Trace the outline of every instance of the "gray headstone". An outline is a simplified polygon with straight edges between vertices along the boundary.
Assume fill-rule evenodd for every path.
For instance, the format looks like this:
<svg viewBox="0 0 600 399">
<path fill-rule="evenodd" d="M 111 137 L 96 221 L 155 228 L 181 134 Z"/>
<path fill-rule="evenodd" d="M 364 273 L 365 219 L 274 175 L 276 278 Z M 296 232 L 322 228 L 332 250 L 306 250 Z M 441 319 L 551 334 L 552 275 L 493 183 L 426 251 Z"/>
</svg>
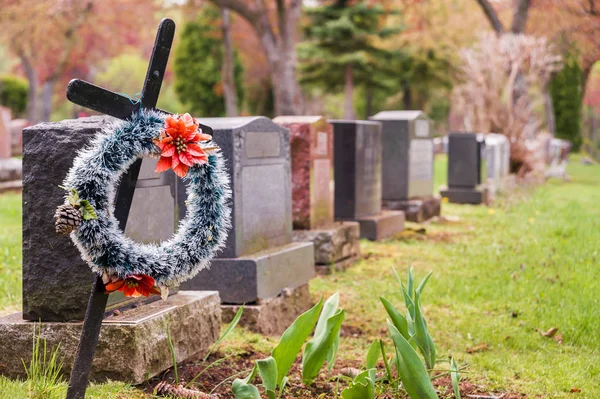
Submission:
<svg viewBox="0 0 600 399">
<path fill-rule="evenodd" d="M 292 227 L 290 143 L 288 130 L 263 117 L 237 117 L 233 118 L 203 118 L 198 121 L 213 128 L 213 140 L 221 147 L 226 163 L 227 172 L 231 178 L 232 200 L 232 229 L 228 235 L 225 248 L 211 263 L 211 267 L 203 270 L 194 278 L 183 283 L 181 288 L 189 290 L 218 290 L 223 303 L 237 304 L 257 302 L 279 296 L 285 289 L 299 287 L 307 283 L 314 275 L 314 247 L 312 243 L 292 243 Z"/>
<path fill-rule="evenodd" d="M 484 176 L 482 176 L 482 151 L 486 143 L 474 133 L 450 133 L 448 136 L 448 187 L 474 188 L 483 182 Z"/>
<path fill-rule="evenodd" d="M 226 246 L 217 257 L 224 258 L 235 258 L 267 249 L 271 247 L 288 244 L 292 241 L 291 190 L 290 149 L 288 130 L 279 126 L 266 117 L 235 117 L 233 118 L 202 118 L 197 121 L 213 128 L 213 140 L 221 147 L 226 163 L 226 167 L 231 179 L 232 197 L 232 229 L 228 235 Z"/>
<path fill-rule="evenodd" d="M 355 220 L 361 217 L 375 215 L 381 212 L 381 183 L 382 171 L 381 148 L 382 144 L 381 123 L 372 121 L 338 120 L 329 120 L 334 127 L 334 169 L 335 191 L 335 219 L 340 220 Z"/>
<path fill-rule="evenodd" d="M 369 118 L 382 123 L 382 200 L 407 200 L 413 198 L 433 196 L 434 147 L 432 123 L 423 111 L 382 111 Z"/>
<path fill-rule="evenodd" d="M 112 119 L 108 117 L 91 117 L 52 123 L 42 123 L 23 130 L 23 318 L 29 320 L 58 321 L 81 320 L 84 316 L 94 276 L 69 237 L 55 235 L 53 214 L 56 207 L 63 203 L 64 191 L 59 187 L 71 166 L 77 151 L 86 146 L 94 135 Z M 167 238 L 173 233 L 176 219 L 172 185 L 174 181 L 166 172 L 159 177 L 153 176 L 153 159 L 144 159 L 142 170 L 132 205 L 126 231 L 134 239 L 144 242 L 155 242 Z M 109 296 L 109 308 L 133 304 L 140 299 L 125 298 L 120 292 Z"/>
</svg>

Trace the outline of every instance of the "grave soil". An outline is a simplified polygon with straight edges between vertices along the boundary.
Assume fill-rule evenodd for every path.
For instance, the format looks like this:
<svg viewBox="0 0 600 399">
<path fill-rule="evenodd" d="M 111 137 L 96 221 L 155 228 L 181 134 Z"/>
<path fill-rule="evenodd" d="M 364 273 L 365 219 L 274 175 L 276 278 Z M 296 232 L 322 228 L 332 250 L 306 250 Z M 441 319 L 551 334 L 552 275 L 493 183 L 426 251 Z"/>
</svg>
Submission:
<svg viewBox="0 0 600 399">
<path fill-rule="evenodd" d="M 188 387 L 206 393 L 211 392 L 221 398 L 235 398 L 230 388 L 234 378 L 244 378 L 250 373 L 255 361 L 269 356 L 268 354 L 254 351 L 249 345 L 245 351 L 238 352 L 237 356 L 227 357 L 226 354 L 217 352 L 209 357 L 206 362 L 191 362 L 178 365 L 178 373 L 180 382 L 184 385 L 200 373 L 203 374 Z M 361 360 L 341 360 L 337 362 L 331 372 L 322 371 L 311 387 L 301 383 L 301 358 L 298 357 L 289 374 L 289 380 L 282 398 L 289 399 L 320 399 L 339 398 L 341 392 L 348 384 L 349 378 L 345 376 L 348 369 L 360 370 Z M 528 398 L 525 394 L 488 389 L 486 386 L 472 382 L 463 377 L 460 383 L 460 393 L 463 398 L 475 397 L 479 399 L 521 399 Z M 440 399 L 454 399 L 454 394 L 450 377 L 446 375 L 441 375 L 433 381 Z M 143 389 L 147 394 L 151 395 L 157 383 L 164 380 L 176 386 L 173 368 L 158 377 L 151 380 L 144 384 Z M 378 394 L 377 399 L 408 399 L 407 395 L 402 394 L 398 396 L 390 391 Z M 381 362 L 378 366 L 378 374 L 382 375 L 385 371 L 384 366 Z M 256 377 L 253 383 L 258 386 L 261 378 Z M 220 362 L 215 366 L 209 366 L 214 362 Z M 218 360 L 226 358 L 222 362 Z"/>
</svg>

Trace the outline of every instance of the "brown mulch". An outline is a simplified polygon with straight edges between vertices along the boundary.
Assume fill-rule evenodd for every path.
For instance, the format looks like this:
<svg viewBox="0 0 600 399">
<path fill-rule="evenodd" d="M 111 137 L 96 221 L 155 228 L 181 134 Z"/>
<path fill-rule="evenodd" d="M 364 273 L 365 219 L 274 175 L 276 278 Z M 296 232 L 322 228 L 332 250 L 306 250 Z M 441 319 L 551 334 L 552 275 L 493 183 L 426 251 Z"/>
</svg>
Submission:
<svg viewBox="0 0 600 399">
<path fill-rule="evenodd" d="M 232 382 L 236 378 L 245 378 L 250 372 L 254 364 L 254 360 L 265 358 L 269 354 L 255 352 L 250 347 L 243 351 L 220 362 L 201 375 L 190 387 L 202 392 L 216 394 L 220 399 L 235 398 L 231 391 Z M 333 393 L 337 390 L 342 391 L 347 385 L 348 377 L 339 377 L 342 373 L 342 369 L 354 368 L 359 370 L 363 364 L 363 360 L 351 361 L 338 359 L 330 375 L 325 367 L 311 387 L 307 387 L 301 382 L 301 360 L 299 356 L 289 374 L 289 381 L 286 387 L 286 391 L 282 398 L 289 399 L 307 399 L 311 398 L 328 399 L 336 397 Z M 475 384 L 463 377 L 460 384 L 461 398 L 477 397 L 482 398 L 523 399 L 527 397 L 523 394 L 511 392 L 492 392 L 484 386 Z M 199 361 L 178 365 L 179 381 L 184 385 L 213 362 L 223 359 L 223 355 L 219 353 L 211 355 L 204 365 Z M 450 376 L 442 376 L 434 380 L 434 385 L 438 391 L 440 399 L 453 399 L 454 395 Z M 162 380 L 175 385 L 173 369 L 171 369 L 161 375 L 147 382 L 144 388 L 148 393 L 152 393 L 155 386 Z M 394 399 L 395 395 L 389 394 L 378 395 L 377 399 Z M 261 380 L 257 377 L 254 381 L 255 385 L 259 386 Z M 379 364 L 380 374 L 384 372 L 383 364 Z M 226 382 L 222 383 L 227 378 Z"/>
</svg>

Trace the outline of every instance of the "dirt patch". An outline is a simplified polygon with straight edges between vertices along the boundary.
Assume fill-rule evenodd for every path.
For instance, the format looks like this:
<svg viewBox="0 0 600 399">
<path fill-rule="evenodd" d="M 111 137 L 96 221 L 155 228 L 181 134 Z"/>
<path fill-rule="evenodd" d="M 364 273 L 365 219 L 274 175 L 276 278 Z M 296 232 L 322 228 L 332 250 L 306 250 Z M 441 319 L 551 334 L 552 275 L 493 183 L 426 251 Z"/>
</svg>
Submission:
<svg viewBox="0 0 600 399">
<path fill-rule="evenodd" d="M 189 387 L 205 393 L 211 392 L 218 395 L 222 399 L 234 398 L 231 388 L 232 383 L 235 378 L 245 378 L 250 372 L 254 364 L 254 360 L 265 358 L 268 354 L 256 352 L 249 348 L 227 358 L 219 353 L 211 355 L 206 363 L 194 362 L 179 365 L 178 370 L 180 379 L 184 385 L 203 371 L 202 375 L 193 382 Z M 342 370 L 350 368 L 359 369 L 363 366 L 363 361 L 355 360 L 339 360 L 329 374 L 325 367 L 310 387 L 303 384 L 301 380 L 301 358 L 298 357 L 289 374 L 289 381 L 286 387 L 286 391 L 282 398 L 289 399 L 307 399 L 311 398 L 332 399 L 336 397 L 335 391 L 341 392 L 348 384 L 349 378 L 341 376 Z M 504 399 L 525 399 L 525 395 L 517 393 L 491 391 L 484 386 L 475 384 L 465 379 L 460 384 L 461 397 L 466 398 L 470 395 L 497 397 Z M 434 380 L 434 385 L 439 394 L 440 399 L 450 399 L 454 398 L 451 380 L 449 376 L 442 376 Z M 147 383 L 144 388 L 147 393 L 152 394 L 154 386 L 161 380 L 174 384 L 174 374 L 172 369 L 166 372 L 161 376 L 153 379 Z M 393 399 L 398 397 L 391 392 L 378 395 L 377 399 Z M 380 363 L 378 375 L 382 376 L 384 372 L 384 365 Z M 212 362 L 217 362 L 214 366 L 203 372 Z M 258 376 L 253 383 L 258 386 L 260 382 Z M 400 399 L 408 399 L 408 397 L 401 395 Z"/>
<path fill-rule="evenodd" d="M 437 243 L 455 243 L 464 233 L 442 231 L 436 232 L 429 232 L 424 228 L 419 229 L 406 229 L 400 233 L 395 236 L 395 239 L 399 241 L 409 242 L 414 241 L 427 241 Z"/>
<path fill-rule="evenodd" d="M 364 335 L 365 334 L 365 330 L 361 327 L 358 326 L 348 325 L 343 324 L 340 331 L 340 336 L 343 337 L 349 337 L 356 338 Z"/>
</svg>

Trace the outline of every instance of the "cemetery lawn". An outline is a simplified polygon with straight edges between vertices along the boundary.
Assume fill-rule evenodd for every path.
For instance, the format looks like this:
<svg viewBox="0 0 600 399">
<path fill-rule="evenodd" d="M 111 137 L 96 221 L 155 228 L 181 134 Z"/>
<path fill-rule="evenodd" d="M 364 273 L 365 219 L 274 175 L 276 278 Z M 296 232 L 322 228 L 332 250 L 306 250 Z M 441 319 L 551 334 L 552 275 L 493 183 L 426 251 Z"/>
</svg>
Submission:
<svg viewBox="0 0 600 399">
<path fill-rule="evenodd" d="M 600 205 L 600 165 L 582 166 L 578 157 L 573 157 L 569 166 L 572 182 L 553 180 L 535 189 L 522 189 L 491 207 L 443 204 L 443 214 L 452 220 L 424 225 L 407 224 L 408 230 L 394 239 L 378 243 L 362 242 L 362 260 L 345 272 L 315 278 L 311 283 L 311 291 L 315 300 L 339 291 L 346 314 L 335 372 L 346 366 L 362 367 L 369 344 L 375 339 L 384 337 L 388 341 L 385 325 L 386 316 L 378 296 L 385 296 L 403 311 L 398 283 L 392 271 L 395 266 L 403 280 L 409 263 L 414 268 L 417 280 L 434 271 L 422 295 L 425 316 L 440 358 L 455 357 L 460 364 L 469 364 L 463 378 L 492 392 L 508 392 L 510 399 L 524 394 L 529 398 L 600 398 Z M 1 245 L 0 308 L 20 308 L 20 196 L 14 194 L 0 195 L 0 241 Z M 250 359 L 264 357 L 277 342 L 277 337 L 263 337 L 237 328 L 210 361 L 236 353 L 200 378 L 197 386 L 207 392 L 228 375 L 250 368 Z M 151 398 L 149 383 L 137 389 L 116 383 L 94 386 L 92 397 L 129 398 Z M 289 381 L 292 392 L 284 397 L 309 398 L 334 398 L 332 394 L 322 391 L 324 384 L 335 387 L 335 380 L 329 382 L 326 371 L 317 383 L 318 388 L 298 388 L 298 366 Z M 23 383 L 7 381 L 0 376 L 0 393 L 12 388 L 16 393 Z M 187 379 L 201 368 L 180 366 L 179 374 Z M 227 398 L 231 382 L 227 382 L 215 392 Z M 553 339 L 541 335 L 552 328 L 559 329 Z M 443 158 L 436 161 L 436 174 L 445 169 Z M 438 369 L 445 369 L 447 364 L 439 364 Z M 582 392 L 571 393 L 574 388 Z"/>
</svg>

